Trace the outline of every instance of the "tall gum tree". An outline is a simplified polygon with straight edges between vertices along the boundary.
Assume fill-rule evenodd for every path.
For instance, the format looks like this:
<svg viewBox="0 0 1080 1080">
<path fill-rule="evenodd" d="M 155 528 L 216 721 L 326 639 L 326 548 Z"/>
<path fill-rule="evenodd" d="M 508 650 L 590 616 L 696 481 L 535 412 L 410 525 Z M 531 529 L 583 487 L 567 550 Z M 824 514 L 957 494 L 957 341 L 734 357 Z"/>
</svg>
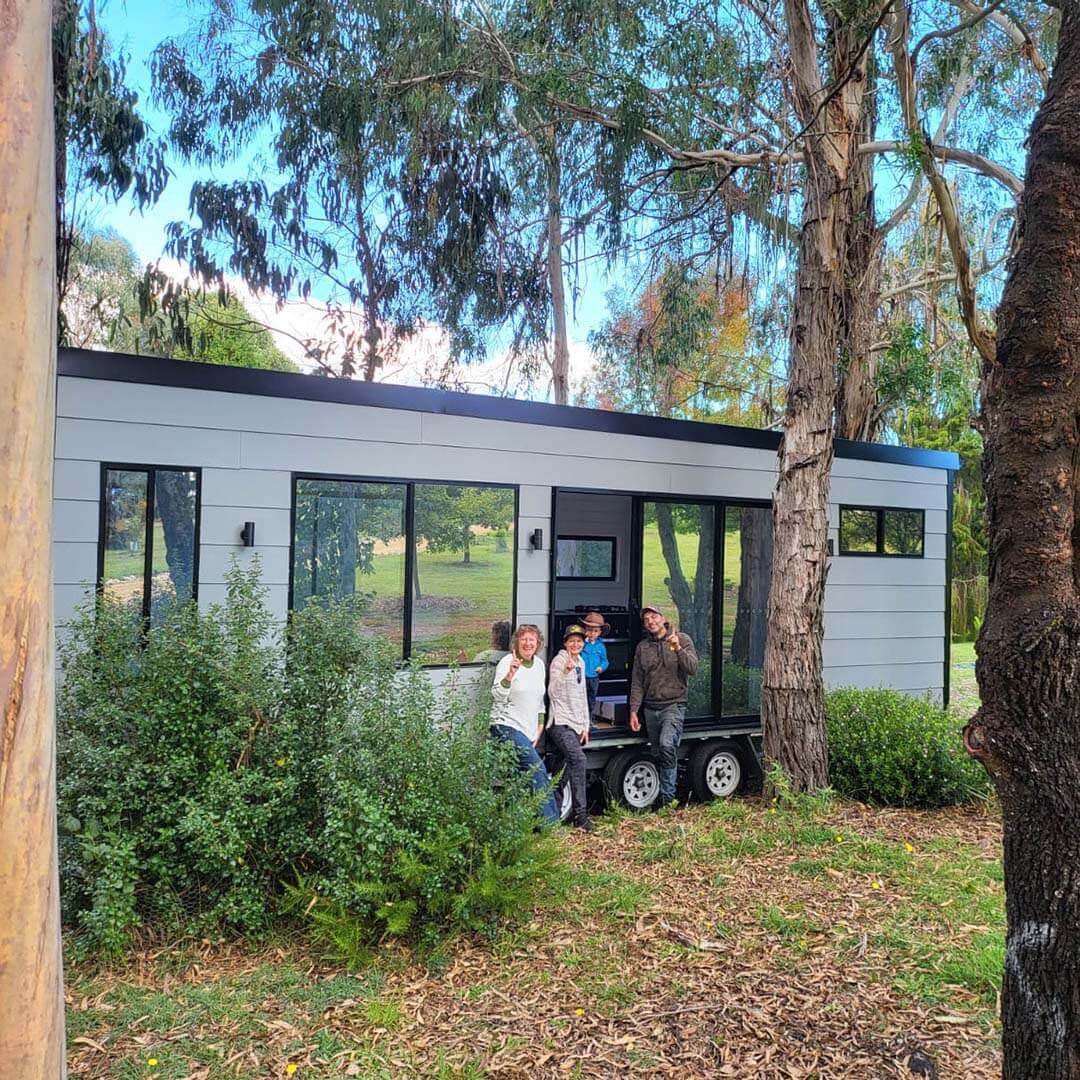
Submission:
<svg viewBox="0 0 1080 1080">
<path fill-rule="evenodd" d="M 979 643 L 976 672 L 983 704 L 965 732 L 968 747 L 990 770 L 1002 805 L 1007 919 L 1007 944 L 1002 1006 L 1005 1079 L 1074 1080 L 1080 1076 L 1080 832 L 1076 825 L 1080 800 L 1080 401 L 1080 3 L 1063 3 L 1059 48 L 1046 96 L 1032 126 L 1020 216 L 1019 242 L 998 312 L 996 353 L 984 366 L 985 479 L 989 538 L 989 603 Z"/>
<path fill-rule="evenodd" d="M 51 4 L 37 1 L 0 5 L 0 294 L 6 299 L 0 318 L 0 684 L 0 1072 L 24 1080 L 54 1080 L 65 1075 L 63 1009 L 56 837 L 51 544 L 56 302 L 53 131 L 51 83 Z"/>
<path fill-rule="evenodd" d="M 958 302 L 968 333 L 983 359 L 982 410 L 989 547 L 989 598 L 975 665 L 982 705 L 964 730 L 965 746 L 990 772 L 1002 807 L 1007 926 L 1005 966 L 1002 990 L 1004 1080 L 1076 1080 L 1080 1075 L 1080 998 L 1075 977 L 1080 965 L 1080 833 L 1075 826 L 1080 789 L 1080 368 L 1080 2 L 1061 0 L 1058 51 L 1044 99 L 1031 127 L 1015 251 L 998 311 L 996 336 L 981 316 L 955 206 L 935 171 L 918 116 L 914 66 L 907 45 L 910 10 L 902 0 L 897 5 L 892 48 L 905 119 L 942 212 L 957 277 Z"/>
<path fill-rule="evenodd" d="M 795 111 L 802 126 L 805 161 L 802 220 L 791 322 L 788 384 L 773 510 L 774 551 L 768 609 L 768 636 L 763 669 L 762 714 L 766 760 L 779 764 L 796 790 L 813 790 L 829 782 L 822 669 L 823 603 L 827 566 L 827 507 L 833 450 L 833 408 L 838 347 L 848 273 L 845 239 L 850 231 L 867 65 L 866 35 L 873 33 L 873 18 L 860 20 L 865 24 L 857 34 L 832 8 L 822 12 L 832 44 L 828 57 L 829 83 L 823 79 L 813 15 L 807 0 L 784 0 Z"/>
</svg>

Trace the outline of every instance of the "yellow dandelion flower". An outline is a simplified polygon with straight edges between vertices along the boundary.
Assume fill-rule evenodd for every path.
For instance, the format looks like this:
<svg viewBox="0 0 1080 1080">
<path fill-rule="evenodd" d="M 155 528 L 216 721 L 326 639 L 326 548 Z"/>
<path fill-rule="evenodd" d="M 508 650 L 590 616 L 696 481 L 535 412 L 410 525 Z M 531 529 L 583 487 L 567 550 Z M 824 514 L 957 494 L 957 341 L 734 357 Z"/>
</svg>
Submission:
<svg viewBox="0 0 1080 1080">
<path fill-rule="evenodd" d="M 843 835 L 841 834 L 837 834 L 833 840 L 837 843 L 841 843 L 843 840 Z"/>
<path fill-rule="evenodd" d="M 904 848 L 905 852 L 910 853 L 914 853 L 914 847 L 908 842 L 904 842 Z"/>
<path fill-rule="evenodd" d="M 292 1075 L 296 1073 L 298 1066 L 294 1063 L 288 1063 L 285 1070 L 287 1075 Z"/>
<path fill-rule="evenodd" d="M 872 889 L 877 890 L 881 888 L 881 883 L 878 881 L 873 881 L 871 884 Z"/>
<path fill-rule="evenodd" d="M 578 1008 L 574 1010 L 577 1017 L 583 1017 L 585 1014 L 585 1010 L 582 1008 Z"/>
<path fill-rule="evenodd" d="M 286 759 L 283 757 L 279 757 L 281 758 L 276 759 L 275 763 L 278 768 L 283 768 L 286 763 Z"/>
<path fill-rule="evenodd" d="M 158 1059 L 152 1057 L 147 1060 L 147 1065 L 152 1068 L 156 1067 L 158 1064 Z"/>
</svg>

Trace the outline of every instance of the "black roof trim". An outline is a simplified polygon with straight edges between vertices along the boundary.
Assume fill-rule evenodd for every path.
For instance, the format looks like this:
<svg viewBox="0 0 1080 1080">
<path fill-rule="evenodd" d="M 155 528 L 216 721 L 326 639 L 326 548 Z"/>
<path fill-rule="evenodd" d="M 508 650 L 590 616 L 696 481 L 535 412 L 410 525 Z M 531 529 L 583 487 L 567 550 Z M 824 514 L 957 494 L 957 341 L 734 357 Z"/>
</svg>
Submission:
<svg viewBox="0 0 1080 1080">
<path fill-rule="evenodd" d="M 314 401 L 349 404 L 562 427 L 584 432 L 594 431 L 772 450 L 779 447 L 779 432 L 702 422 L 670 419 L 448 391 L 206 364 L 187 361 L 92 350 L 61 348 L 58 354 L 58 374 L 63 376 Z M 955 453 L 836 439 L 835 457 L 953 470 L 959 468 L 959 457 Z"/>
</svg>

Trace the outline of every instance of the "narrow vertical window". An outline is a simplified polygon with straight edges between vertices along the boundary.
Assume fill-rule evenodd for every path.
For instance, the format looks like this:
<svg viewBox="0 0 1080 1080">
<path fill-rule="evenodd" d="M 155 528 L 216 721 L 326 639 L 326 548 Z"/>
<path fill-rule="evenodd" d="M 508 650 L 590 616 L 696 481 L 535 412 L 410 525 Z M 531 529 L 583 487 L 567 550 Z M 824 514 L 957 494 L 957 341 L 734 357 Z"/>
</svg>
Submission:
<svg viewBox="0 0 1080 1080">
<path fill-rule="evenodd" d="M 300 611 L 308 604 L 357 596 L 364 629 L 389 640 L 401 651 L 404 643 L 404 606 L 406 563 L 406 485 L 300 478 L 296 480 L 293 550 L 293 607 Z"/>
<path fill-rule="evenodd" d="M 514 616 L 515 490 L 508 488 L 445 484 L 416 483 L 414 499 L 413 572 L 410 584 L 412 609 L 411 656 L 427 664 L 471 663 L 483 660 L 492 647 L 497 627 Z"/>
<path fill-rule="evenodd" d="M 760 711 L 762 673 L 766 642 L 768 597 L 771 578 L 773 545 L 772 512 L 770 507 L 727 506 L 725 510 L 724 554 L 722 715 L 754 715 Z"/>
</svg>

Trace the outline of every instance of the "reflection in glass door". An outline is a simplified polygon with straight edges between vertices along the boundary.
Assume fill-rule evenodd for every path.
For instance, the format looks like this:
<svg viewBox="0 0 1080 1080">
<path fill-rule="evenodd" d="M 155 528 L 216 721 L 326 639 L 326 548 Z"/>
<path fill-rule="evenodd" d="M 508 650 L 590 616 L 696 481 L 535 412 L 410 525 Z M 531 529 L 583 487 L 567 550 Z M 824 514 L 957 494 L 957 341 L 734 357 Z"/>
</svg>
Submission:
<svg viewBox="0 0 1080 1080">
<path fill-rule="evenodd" d="M 700 660 L 698 671 L 690 678 L 687 718 L 713 716 L 712 690 L 716 508 L 708 503 L 657 501 L 642 502 L 642 573 L 641 604 L 659 607 L 674 628 L 691 636 Z"/>
<path fill-rule="evenodd" d="M 728 506 L 724 509 L 724 559 L 722 621 L 722 716 L 752 715 L 760 713 L 761 685 L 767 626 L 767 604 L 771 573 L 773 544 L 771 507 Z"/>
</svg>

